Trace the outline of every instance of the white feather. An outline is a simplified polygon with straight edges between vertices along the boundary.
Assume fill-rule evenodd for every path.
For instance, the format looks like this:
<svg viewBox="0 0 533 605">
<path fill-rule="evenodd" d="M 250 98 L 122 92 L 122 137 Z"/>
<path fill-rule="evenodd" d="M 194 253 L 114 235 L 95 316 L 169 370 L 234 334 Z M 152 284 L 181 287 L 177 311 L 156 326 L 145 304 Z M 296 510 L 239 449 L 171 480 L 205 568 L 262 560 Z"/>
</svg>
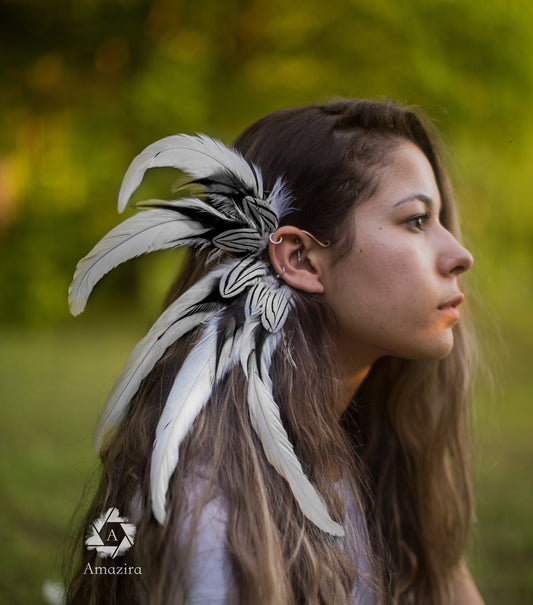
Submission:
<svg viewBox="0 0 533 605">
<path fill-rule="evenodd" d="M 225 340 L 220 355 L 216 376 L 216 380 L 217 382 L 223 379 L 227 372 L 234 366 L 238 359 L 242 334 L 242 328 L 235 331 L 232 337 Z"/>
<path fill-rule="evenodd" d="M 189 354 L 175 380 L 157 427 L 150 472 L 152 507 L 155 518 L 160 524 L 164 524 L 166 515 L 166 497 L 169 481 L 179 460 L 179 447 L 192 426 L 194 421 L 208 400 L 215 384 L 215 371 L 217 359 L 217 329 L 220 316 L 210 322 L 201 338 Z M 233 363 L 238 346 L 223 348 L 223 353 L 232 356 L 224 358 L 222 354 L 218 361 L 219 367 L 218 376 L 222 377 Z"/>
<path fill-rule="evenodd" d="M 275 183 L 273 188 L 268 197 L 268 201 L 276 213 L 279 220 L 295 209 L 291 205 L 292 199 L 293 199 L 285 184 L 281 178 L 278 178 Z"/>
<path fill-rule="evenodd" d="M 119 213 L 124 210 L 131 196 L 141 182 L 146 171 L 154 167 L 173 167 L 179 169 L 197 179 L 210 177 L 222 169 L 229 171 L 237 177 L 260 198 L 263 194 L 263 186 L 260 172 L 246 162 L 240 153 L 227 147 L 220 142 L 203 135 L 195 137 L 184 135 L 173 135 L 160 140 L 148 146 L 133 160 L 124 177 L 119 194 L 118 203 Z"/>
<path fill-rule="evenodd" d="M 71 313 L 76 316 L 84 310 L 87 300 L 95 284 L 107 273 L 120 264 L 130 259 L 155 250 L 167 249 L 198 242 L 193 241 L 206 231 L 206 227 L 195 221 L 190 220 L 173 210 L 154 209 L 141 212 L 118 225 L 99 241 L 89 254 L 79 261 L 69 291 L 69 301 Z"/>
<path fill-rule="evenodd" d="M 248 400 L 252 425 L 260 439 L 267 459 L 274 467 L 280 475 L 286 479 L 304 515 L 318 527 L 325 532 L 340 537 L 344 536 L 344 531 L 341 525 L 332 520 L 314 487 L 306 476 L 290 442 L 286 431 L 281 421 L 279 409 L 273 398 L 272 391 L 272 385 L 268 372 L 273 352 L 277 344 L 278 337 L 273 335 L 268 337 L 263 349 L 261 373 L 263 381 L 260 376 L 255 350 L 251 352 L 248 359 Z"/>
<path fill-rule="evenodd" d="M 189 331 L 201 323 L 210 319 L 217 311 L 200 312 L 188 317 L 181 317 L 193 307 L 200 302 L 216 287 L 221 274 L 227 269 L 226 268 L 214 270 L 190 288 L 167 308 L 154 324 L 148 333 L 136 346 L 132 352 L 121 374 L 117 377 L 95 428 L 93 441 L 95 450 L 99 452 L 104 436 L 108 431 L 119 423 L 130 401 L 137 391 L 141 383 L 162 356 L 168 347 Z"/>
<path fill-rule="evenodd" d="M 248 372 L 248 360 L 251 353 L 255 347 L 255 339 L 257 335 L 257 329 L 261 322 L 259 314 L 255 313 L 253 315 L 249 315 L 246 319 L 242 331 L 241 345 L 239 353 L 240 363 L 243 371 L 247 379 L 249 379 Z"/>
</svg>

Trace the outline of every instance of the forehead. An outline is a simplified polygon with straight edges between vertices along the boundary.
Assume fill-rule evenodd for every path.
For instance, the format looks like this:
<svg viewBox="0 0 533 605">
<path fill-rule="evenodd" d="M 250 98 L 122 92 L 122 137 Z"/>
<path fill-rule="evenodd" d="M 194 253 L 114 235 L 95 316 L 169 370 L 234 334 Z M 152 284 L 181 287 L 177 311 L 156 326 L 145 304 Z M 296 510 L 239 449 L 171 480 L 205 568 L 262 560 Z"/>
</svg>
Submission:
<svg viewBox="0 0 533 605">
<path fill-rule="evenodd" d="M 441 203 L 440 194 L 432 167 L 424 153 L 414 144 L 404 140 L 391 153 L 390 162 L 380 170 L 377 190 L 371 198 L 375 203 L 393 206 L 402 200 L 415 199 L 420 195 L 420 199 L 429 199 L 437 212 L 439 212 Z"/>
</svg>

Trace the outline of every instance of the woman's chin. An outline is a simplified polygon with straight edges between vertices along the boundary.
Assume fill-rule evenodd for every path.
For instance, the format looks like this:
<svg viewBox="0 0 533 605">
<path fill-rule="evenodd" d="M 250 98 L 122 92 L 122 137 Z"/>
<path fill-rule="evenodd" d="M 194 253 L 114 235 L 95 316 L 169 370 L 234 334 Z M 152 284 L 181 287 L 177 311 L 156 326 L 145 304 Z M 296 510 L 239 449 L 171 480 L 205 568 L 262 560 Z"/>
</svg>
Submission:
<svg viewBox="0 0 533 605">
<path fill-rule="evenodd" d="M 433 360 L 437 361 L 446 358 L 451 352 L 453 350 L 454 342 L 453 332 L 450 330 L 437 338 L 427 339 L 423 342 L 418 344 L 418 346 L 413 346 L 411 350 L 404 355 L 399 356 L 407 359 L 432 361 Z"/>
</svg>

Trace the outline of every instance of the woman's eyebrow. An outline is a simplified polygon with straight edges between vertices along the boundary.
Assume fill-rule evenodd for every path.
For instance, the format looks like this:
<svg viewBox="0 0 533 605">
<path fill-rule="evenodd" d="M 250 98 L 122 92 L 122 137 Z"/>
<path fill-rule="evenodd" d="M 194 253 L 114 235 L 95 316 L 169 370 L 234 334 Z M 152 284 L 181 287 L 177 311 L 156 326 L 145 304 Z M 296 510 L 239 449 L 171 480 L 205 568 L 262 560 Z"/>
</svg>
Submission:
<svg viewBox="0 0 533 605">
<path fill-rule="evenodd" d="M 394 204 L 394 207 L 407 202 L 415 200 L 421 201 L 430 211 L 433 207 L 433 200 L 428 196 L 424 194 L 420 193 L 413 193 L 403 198 Z"/>
</svg>

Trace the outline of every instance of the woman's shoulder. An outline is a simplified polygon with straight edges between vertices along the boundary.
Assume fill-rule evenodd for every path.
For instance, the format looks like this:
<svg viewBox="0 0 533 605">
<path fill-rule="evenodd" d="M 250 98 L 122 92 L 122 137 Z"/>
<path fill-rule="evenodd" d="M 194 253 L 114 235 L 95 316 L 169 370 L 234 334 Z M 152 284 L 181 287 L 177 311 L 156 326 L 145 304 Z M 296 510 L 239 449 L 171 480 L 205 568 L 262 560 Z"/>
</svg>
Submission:
<svg viewBox="0 0 533 605">
<path fill-rule="evenodd" d="M 192 548 L 190 555 L 190 587 L 187 603 L 205 603 L 220 604 L 225 602 L 231 575 L 231 568 L 226 543 L 227 505 L 221 493 L 210 489 L 206 473 L 200 470 L 189 477 L 184 486 L 187 492 L 187 509 L 184 523 L 181 530 L 180 540 L 189 540 L 192 531 L 194 535 L 190 541 Z"/>
<path fill-rule="evenodd" d="M 232 569 L 226 541 L 227 503 L 222 494 L 211 483 L 207 474 L 200 470 L 190 476 L 183 487 L 187 490 L 187 512 L 184 525 L 181 529 L 181 540 L 188 540 L 193 531 L 192 549 L 190 553 L 190 585 L 187 603 L 194 604 L 204 603 L 223 604 L 231 587 Z M 367 541 L 364 524 L 356 496 L 347 481 L 341 480 L 333 484 L 344 500 L 346 513 L 344 523 L 347 530 L 347 541 L 345 546 L 359 569 L 359 580 L 353 590 L 354 602 L 369 605 L 375 604 L 375 598 L 366 581 L 369 576 L 369 571 L 365 554 Z"/>
<path fill-rule="evenodd" d="M 343 499 L 345 508 L 344 527 L 346 534 L 344 549 L 357 568 L 358 578 L 353 588 L 352 593 L 353 602 L 362 605 L 374 605 L 378 602 L 372 587 L 372 575 L 369 563 L 370 546 L 366 527 L 360 501 L 357 492 L 350 483 L 345 475 L 333 485 Z"/>
<path fill-rule="evenodd" d="M 225 539 L 226 529 L 226 511 L 217 500 L 211 500 L 203 507 L 198 521 L 190 565 L 190 582 L 189 603 L 223 603 L 228 589 L 231 570 Z"/>
</svg>

